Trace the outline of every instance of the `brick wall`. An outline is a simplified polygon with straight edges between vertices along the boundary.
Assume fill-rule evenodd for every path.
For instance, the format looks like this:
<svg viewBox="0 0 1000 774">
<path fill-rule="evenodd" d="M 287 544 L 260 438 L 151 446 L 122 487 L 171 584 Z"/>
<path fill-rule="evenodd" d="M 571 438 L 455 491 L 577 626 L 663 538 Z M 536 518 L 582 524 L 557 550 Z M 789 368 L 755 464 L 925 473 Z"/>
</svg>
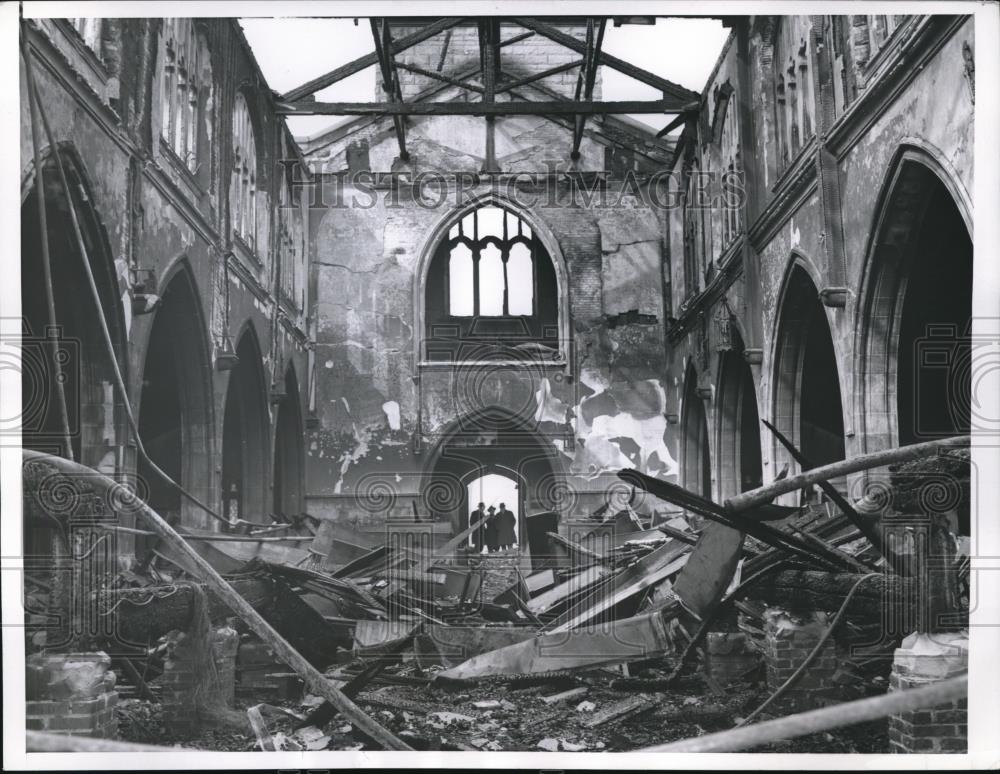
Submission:
<svg viewBox="0 0 1000 774">
<path fill-rule="evenodd" d="M 817 612 L 800 616 L 778 609 L 768 609 L 764 616 L 765 644 L 765 657 L 768 691 L 775 691 L 791 677 L 814 648 L 829 624 L 825 614 Z M 805 709 L 822 704 L 824 699 L 835 695 L 836 687 L 833 678 L 837 668 L 837 661 L 833 639 L 829 638 L 812 663 L 783 696 L 784 703 L 798 709 Z"/>
<path fill-rule="evenodd" d="M 110 668 L 111 662 L 107 654 L 99 652 L 40 655 L 28 658 L 26 674 L 27 701 L 26 706 L 26 729 L 45 732 L 113 739 L 117 737 L 118 727 L 114 712 L 118 697 L 115 687 L 115 674 Z"/>
<path fill-rule="evenodd" d="M 212 632 L 212 653 L 218 680 L 216 686 L 205 686 L 203 677 L 195 672 L 193 644 L 188 635 L 176 632 L 170 639 L 163 673 L 159 680 L 162 687 L 163 722 L 173 733 L 185 733 L 197 729 L 201 721 L 195 707 L 197 691 L 206 689 L 219 691 L 224 704 L 232 707 L 235 690 L 235 667 L 238 644 L 238 635 L 232 628 L 225 626 Z"/>
<path fill-rule="evenodd" d="M 889 731 L 891 751 L 898 753 L 967 753 L 967 698 L 929 708 L 900 713 L 889 718 Z M 968 667 L 968 640 L 966 634 L 923 634 L 915 633 L 906 638 L 896 652 L 890 679 L 890 690 L 906 690 L 949 678 L 966 672 Z"/>
</svg>

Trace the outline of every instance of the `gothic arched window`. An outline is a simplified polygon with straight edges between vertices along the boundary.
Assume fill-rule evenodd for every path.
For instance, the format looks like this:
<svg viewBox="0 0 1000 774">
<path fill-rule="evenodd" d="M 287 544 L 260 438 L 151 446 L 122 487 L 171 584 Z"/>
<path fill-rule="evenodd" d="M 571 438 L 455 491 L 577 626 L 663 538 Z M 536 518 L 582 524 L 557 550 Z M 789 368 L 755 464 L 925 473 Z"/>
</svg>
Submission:
<svg viewBox="0 0 1000 774">
<path fill-rule="evenodd" d="M 163 22 L 163 50 L 161 92 L 161 136 L 164 143 L 192 174 L 206 185 L 209 178 L 209 148 L 212 141 L 211 113 L 212 109 L 212 74 L 207 45 L 204 36 L 197 32 L 192 19 L 166 18 Z"/>
<path fill-rule="evenodd" d="M 251 250 L 256 250 L 257 228 L 257 161 L 253 128 L 248 107 L 243 94 L 237 94 L 233 114 L 233 164 L 231 186 L 231 219 L 233 230 Z"/>
<path fill-rule="evenodd" d="M 558 354 L 558 288 L 551 258 L 529 225 L 512 211 L 496 205 L 487 205 L 467 213 L 452 225 L 436 251 L 428 271 L 425 288 L 426 356 L 429 360 L 515 359 Z"/>
<path fill-rule="evenodd" d="M 774 79 L 776 119 L 776 131 L 779 171 L 792 161 L 813 134 L 815 125 L 815 100 L 813 86 L 812 62 L 813 54 L 810 33 L 811 20 L 809 16 L 789 16 L 780 18 L 774 45 Z"/>
</svg>

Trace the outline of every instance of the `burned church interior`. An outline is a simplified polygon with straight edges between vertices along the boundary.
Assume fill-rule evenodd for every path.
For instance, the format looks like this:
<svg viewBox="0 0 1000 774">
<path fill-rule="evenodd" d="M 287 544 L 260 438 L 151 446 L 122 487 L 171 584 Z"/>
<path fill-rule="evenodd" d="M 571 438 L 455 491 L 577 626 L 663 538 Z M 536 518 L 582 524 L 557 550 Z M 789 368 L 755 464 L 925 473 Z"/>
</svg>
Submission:
<svg viewBox="0 0 1000 774">
<path fill-rule="evenodd" d="M 722 42 L 709 73 L 684 86 L 609 50 L 616 35 L 691 21 L 649 16 L 394 16 L 343 20 L 367 54 L 336 60 L 336 39 L 300 86 L 272 88 L 261 51 L 237 18 L 23 18 L 20 31 L 22 516 L 26 750 L 31 751 L 326 751 L 966 753 L 971 548 L 976 522 L 973 299 L 974 18 L 963 15 L 707 16 Z M 336 89 L 365 72 L 375 88 L 361 101 Z"/>
</svg>

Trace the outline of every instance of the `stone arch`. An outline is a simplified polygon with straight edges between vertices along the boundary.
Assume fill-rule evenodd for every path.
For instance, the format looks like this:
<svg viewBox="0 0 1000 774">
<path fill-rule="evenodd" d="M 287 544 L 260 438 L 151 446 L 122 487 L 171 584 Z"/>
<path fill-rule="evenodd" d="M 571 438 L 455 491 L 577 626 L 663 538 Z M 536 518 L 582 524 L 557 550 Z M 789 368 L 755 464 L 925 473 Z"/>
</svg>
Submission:
<svg viewBox="0 0 1000 774">
<path fill-rule="evenodd" d="M 456 533 L 466 528 L 470 510 L 465 491 L 466 484 L 478 475 L 489 472 L 497 472 L 519 483 L 519 501 L 517 507 L 519 535 L 517 542 L 522 546 L 529 545 L 526 539 L 527 519 L 519 518 L 564 505 L 568 495 L 563 462 L 552 445 L 521 417 L 504 408 L 498 406 L 457 418 L 447 425 L 437 434 L 438 440 L 425 459 L 421 479 L 423 510 L 447 516 Z"/>
<path fill-rule="evenodd" d="M 569 276 L 564 256 L 558 240 L 546 223 L 530 210 L 496 191 L 489 191 L 451 210 L 441 217 L 432 229 L 425 241 L 415 269 L 412 300 L 414 313 L 415 329 L 418 333 L 415 358 L 418 365 L 427 359 L 425 343 L 427 322 L 427 301 L 426 290 L 429 272 L 443 242 L 447 239 L 450 229 L 470 213 L 480 208 L 492 206 L 507 210 L 528 225 L 550 260 L 555 277 L 556 292 L 558 299 L 556 320 L 559 354 L 562 359 L 568 357 L 571 326 L 570 319 Z"/>
<path fill-rule="evenodd" d="M 710 446 L 707 414 L 703 399 L 700 394 L 698 375 L 694 365 L 689 363 L 685 377 L 681 407 L 681 437 L 680 464 L 681 484 L 684 488 L 708 498 L 712 497 L 711 451 Z"/>
<path fill-rule="evenodd" d="M 716 447 L 717 471 L 716 476 L 720 500 L 761 485 L 763 481 L 759 408 L 754 377 L 744 356 L 745 348 L 743 338 L 734 325 L 732 336 L 732 348 L 720 356 L 719 383 L 716 417 L 717 432 Z"/>
<path fill-rule="evenodd" d="M 212 502 L 214 432 L 210 349 L 195 276 L 186 258 L 180 258 L 162 280 L 161 303 L 150 322 L 139 392 L 139 432 L 149 457 L 179 485 L 204 502 Z M 188 525 L 201 527 L 214 526 L 215 522 L 174 488 L 164 482 L 141 459 L 138 468 L 140 479 L 147 489 L 150 506 L 169 519 L 177 519 Z"/>
<path fill-rule="evenodd" d="M 284 396 L 279 402 L 276 413 L 273 459 L 273 477 L 272 508 L 273 512 L 288 519 L 298 516 L 304 511 L 303 493 L 304 489 L 305 464 L 304 433 L 299 384 L 293 364 L 289 364 L 283 379 Z"/>
<path fill-rule="evenodd" d="M 62 360 L 74 458 L 113 475 L 123 464 L 114 451 L 124 432 L 124 413 L 114 387 L 113 357 L 127 382 L 128 377 L 127 338 L 124 309 L 127 291 L 97 207 L 89 175 L 74 146 L 68 143 L 47 149 L 42 159 L 46 216 L 57 327 L 60 331 L 60 352 L 54 353 L 43 343 L 49 318 L 43 274 L 37 179 L 37 170 L 30 165 L 22 179 L 21 234 L 21 291 L 23 327 L 26 338 L 22 368 L 23 442 L 26 447 L 59 453 L 61 433 L 60 413 L 57 407 L 52 354 Z M 84 252 L 100 301 L 100 309 L 94 304 L 84 263 Z M 55 153 L 65 172 L 71 191 L 68 201 L 59 176 Z M 77 217 L 83 241 L 82 252 L 72 225 L 70 207 Z M 101 322 L 110 336 L 113 353 L 108 353 Z"/>
<path fill-rule="evenodd" d="M 971 411 L 966 374 L 971 365 L 972 265 L 972 216 L 967 191 L 937 151 L 923 143 L 908 142 L 899 148 L 887 170 L 870 232 L 857 303 L 855 345 L 859 360 L 855 378 L 856 422 L 865 452 L 968 431 Z M 921 360 L 925 353 L 942 357 L 942 368 Z"/>
<path fill-rule="evenodd" d="M 775 426 L 797 446 L 814 468 L 845 457 L 844 414 L 842 405 L 840 370 L 826 311 L 820 299 L 814 274 L 808 270 L 806 262 L 798 258 L 792 261 L 783 287 L 777 320 L 772 361 L 772 413 Z M 785 464 L 796 470 L 796 464 L 778 442 L 774 441 L 775 476 Z"/>
<path fill-rule="evenodd" d="M 236 518 L 263 523 L 268 522 L 271 504 L 267 498 L 270 466 L 268 453 L 270 429 L 270 418 L 267 400 L 267 384 L 259 341 L 253 325 L 248 321 L 242 325 L 236 338 L 236 354 L 239 362 L 228 373 L 223 420 L 222 453 L 222 495 L 226 516 L 232 520 Z"/>
</svg>

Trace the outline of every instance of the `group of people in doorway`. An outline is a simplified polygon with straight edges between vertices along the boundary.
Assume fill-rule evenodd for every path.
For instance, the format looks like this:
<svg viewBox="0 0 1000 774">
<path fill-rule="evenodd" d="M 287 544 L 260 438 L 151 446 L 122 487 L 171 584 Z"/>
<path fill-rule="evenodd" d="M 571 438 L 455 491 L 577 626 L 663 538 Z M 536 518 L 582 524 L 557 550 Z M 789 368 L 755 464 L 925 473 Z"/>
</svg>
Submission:
<svg viewBox="0 0 1000 774">
<path fill-rule="evenodd" d="M 470 515 L 470 525 L 480 524 L 472 533 L 472 545 L 476 553 L 480 553 L 484 547 L 491 553 L 515 547 L 517 540 L 515 532 L 516 518 L 512 512 L 501 502 L 498 509 L 492 505 L 487 509 L 484 502 L 480 502 L 477 507 Z"/>
</svg>

